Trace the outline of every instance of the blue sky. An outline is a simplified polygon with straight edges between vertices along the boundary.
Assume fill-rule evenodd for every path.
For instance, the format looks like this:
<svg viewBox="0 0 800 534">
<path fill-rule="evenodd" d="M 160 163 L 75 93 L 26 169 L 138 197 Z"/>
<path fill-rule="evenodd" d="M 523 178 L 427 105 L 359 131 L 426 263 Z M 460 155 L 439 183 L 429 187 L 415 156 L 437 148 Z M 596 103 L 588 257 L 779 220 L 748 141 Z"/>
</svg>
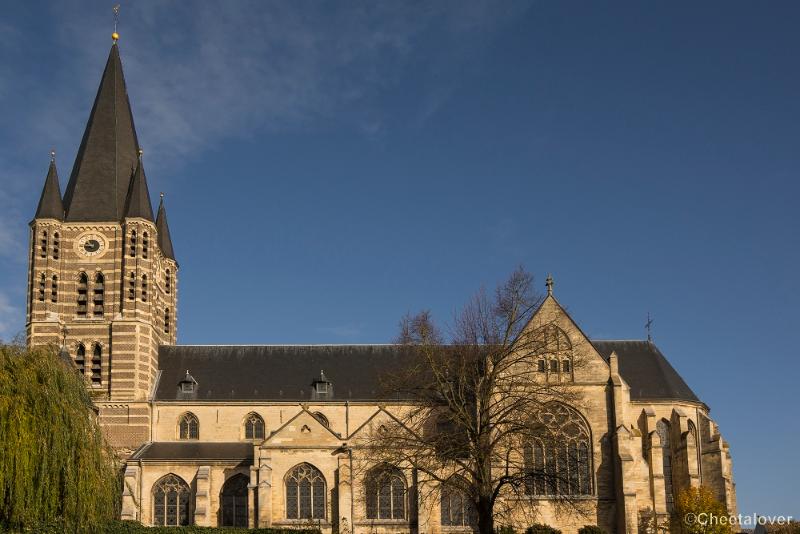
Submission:
<svg viewBox="0 0 800 534">
<path fill-rule="evenodd" d="M 444 321 L 481 285 L 493 286 L 520 263 L 536 274 L 540 285 L 553 272 L 556 296 L 592 338 L 642 338 L 647 311 L 654 315 L 654 340 L 711 410 L 732 448 L 740 509 L 746 513 L 800 515 L 795 484 L 800 472 L 797 383 L 800 367 L 795 333 L 800 329 L 798 262 L 800 135 L 800 34 L 796 27 L 800 5 L 787 2 L 590 2 L 461 2 L 122 3 L 120 47 L 151 191 L 165 191 L 180 275 L 179 343 L 361 343 L 390 341 L 404 312 L 427 308 Z M 112 2 L 18 2 L 5 6 L 0 29 L 0 337 L 11 337 L 24 326 L 27 231 L 54 146 L 64 189 L 110 44 Z"/>
</svg>

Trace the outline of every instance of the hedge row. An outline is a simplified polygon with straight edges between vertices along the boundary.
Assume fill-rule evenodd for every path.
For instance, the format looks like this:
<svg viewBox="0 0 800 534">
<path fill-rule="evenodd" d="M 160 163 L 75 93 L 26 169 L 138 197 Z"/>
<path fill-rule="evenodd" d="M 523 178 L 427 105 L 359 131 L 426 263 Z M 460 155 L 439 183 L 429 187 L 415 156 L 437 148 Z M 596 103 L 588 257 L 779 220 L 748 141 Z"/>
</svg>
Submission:
<svg viewBox="0 0 800 534">
<path fill-rule="evenodd" d="M 229 527 L 201 527 L 195 526 L 173 527 L 148 527 L 134 521 L 114 521 L 97 531 L 97 534 L 320 534 L 320 530 L 315 528 L 300 529 L 276 528 L 259 528 L 253 529 Z M 22 532 L 27 532 L 39 534 L 61 534 L 71 531 L 61 523 L 40 524 Z M 0 526 L 0 533 L 16 533 L 21 531 L 7 530 Z"/>
</svg>

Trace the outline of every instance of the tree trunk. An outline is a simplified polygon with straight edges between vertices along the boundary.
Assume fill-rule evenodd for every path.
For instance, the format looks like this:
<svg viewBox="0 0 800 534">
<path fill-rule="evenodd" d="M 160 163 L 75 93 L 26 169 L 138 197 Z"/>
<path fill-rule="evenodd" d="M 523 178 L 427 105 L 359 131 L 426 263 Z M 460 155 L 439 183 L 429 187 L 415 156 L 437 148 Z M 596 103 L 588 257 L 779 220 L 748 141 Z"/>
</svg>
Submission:
<svg viewBox="0 0 800 534">
<path fill-rule="evenodd" d="M 480 534 L 494 534 L 494 530 L 493 507 L 491 499 L 487 497 L 479 497 L 477 505 L 477 511 L 478 529 Z"/>
</svg>

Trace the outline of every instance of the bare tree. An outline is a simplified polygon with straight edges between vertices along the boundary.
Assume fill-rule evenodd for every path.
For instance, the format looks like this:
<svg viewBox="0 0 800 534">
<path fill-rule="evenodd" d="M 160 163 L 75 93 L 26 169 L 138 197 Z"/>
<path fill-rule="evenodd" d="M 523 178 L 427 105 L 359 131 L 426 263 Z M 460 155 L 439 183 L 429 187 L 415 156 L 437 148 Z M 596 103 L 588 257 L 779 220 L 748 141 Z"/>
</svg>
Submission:
<svg viewBox="0 0 800 534">
<path fill-rule="evenodd" d="M 519 510 L 520 497 L 533 504 L 530 495 L 546 495 L 550 501 L 575 502 L 574 496 L 591 490 L 590 447 L 578 447 L 581 429 L 569 407 L 580 400 L 568 377 L 580 363 L 563 331 L 552 323 L 532 324 L 533 315 L 544 299 L 533 290 L 533 277 L 520 267 L 491 295 L 482 289 L 456 316 L 446 331 L 437 327 L 428 311 L 402 318 L 398 342 L 407 345 L 414 358 L 404 370 L 387 375 L 384 386 L 389 397 L 405 400 L 386 410 L 393 416 L 372 430 L 360 446 L 368 448 L 370 460 L 413 469 L 418 476 L 421 501 L 445 491 L 443 514 L 451 514 L 485 534 L 493 534 L 495 519 Z M 545 450 L 558 452 L 545 462 Z M 551 373 L 552 361 L 562 366 Z"/>
</svg>

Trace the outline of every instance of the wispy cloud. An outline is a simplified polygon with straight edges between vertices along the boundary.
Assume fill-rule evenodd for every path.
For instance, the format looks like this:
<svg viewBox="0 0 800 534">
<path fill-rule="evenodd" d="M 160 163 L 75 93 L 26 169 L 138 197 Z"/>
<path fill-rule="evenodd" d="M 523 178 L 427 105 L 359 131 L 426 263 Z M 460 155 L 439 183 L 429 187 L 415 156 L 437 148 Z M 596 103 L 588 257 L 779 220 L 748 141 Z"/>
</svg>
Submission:
<svg viewBox="0 0 800 534">
<path fill-rule="evenodd" d="M 358 2 L 342 4 L 252 2 L 180 3 L 137 2 L 123 5 L 120 45 L 140 136 L 150 160 L 171 165 L 220 140 L 266 130 L 309 128 L 332 122 L 371 135 L 387 130 L 394 120 L 422 123 L 451 95 L 462 66 L 474 62 L 484 41 L 529 4 L 525 2 L 494 3 L 487 0 L 467 0 L 449 3 Z M 66 3 L 54 6 L 58 29 L 60 67 L 49 74 L 53 82 L 28 94 L 28 129 L 38 139 L 51 139 L 74 154 L 107 50 L 110 15 L 80 3 Z M 382 108 L 382 91 L 403 82 L 410 75 L 422 81 L 418 111 L 393 116 Z M 429 53 L 431 39 L 442 45 Z"/>
</svg>

